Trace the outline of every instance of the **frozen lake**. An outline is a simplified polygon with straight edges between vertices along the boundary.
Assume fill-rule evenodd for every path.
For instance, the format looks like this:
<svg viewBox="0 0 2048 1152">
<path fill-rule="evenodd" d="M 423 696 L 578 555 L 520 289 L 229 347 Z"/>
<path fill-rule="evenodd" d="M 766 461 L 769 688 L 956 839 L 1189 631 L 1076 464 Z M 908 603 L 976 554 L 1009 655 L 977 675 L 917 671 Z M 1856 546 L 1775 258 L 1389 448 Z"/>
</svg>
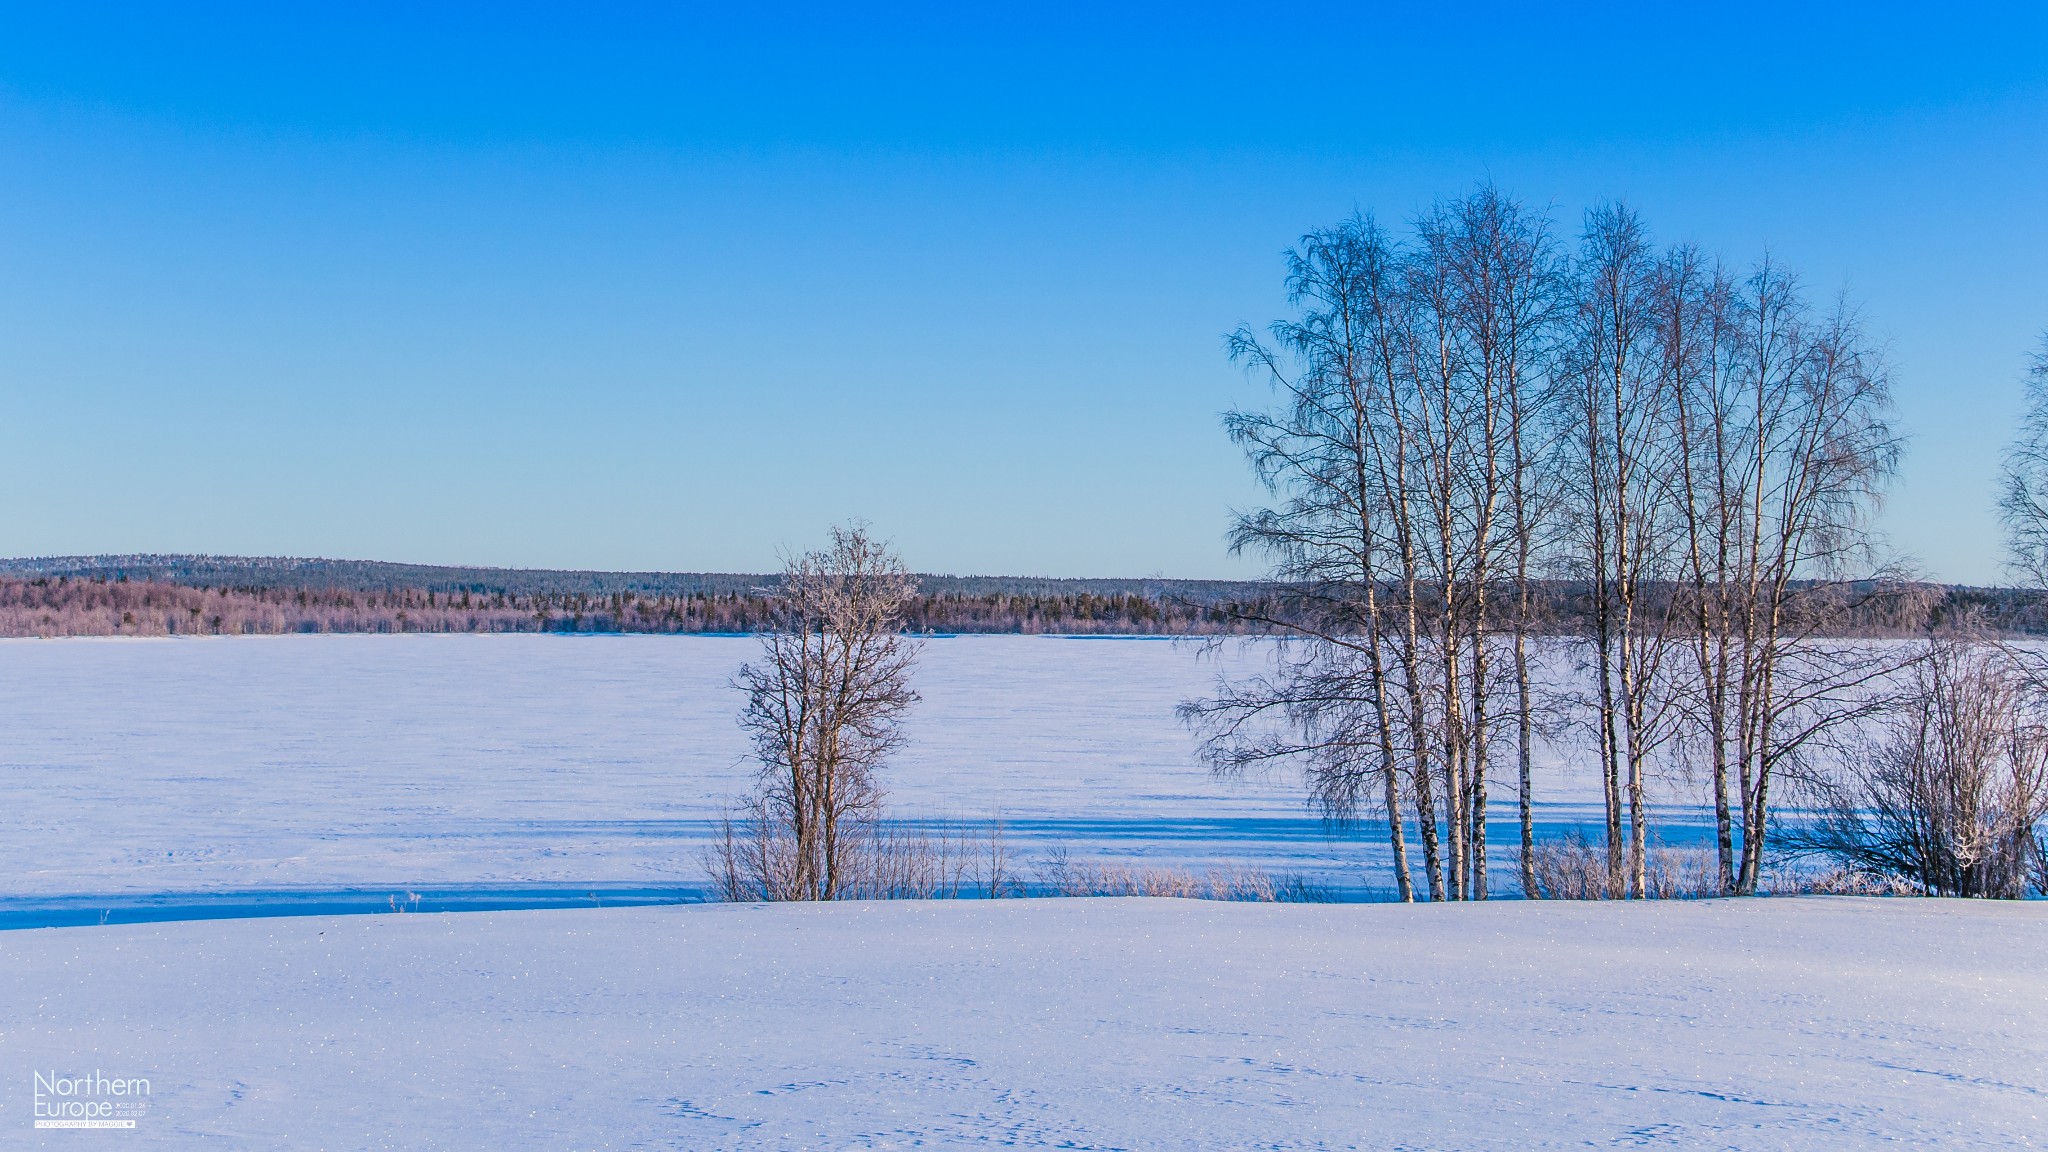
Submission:
<svg viewBox="0 0 2048 1152">
<path fill-rule="evenodd" d="M 1654 1144 L 1735 1149 L 2020 1146 L 2037 1139 L 2048 1057 L 2038 966 L 2048 931 L 2041 903 L 1813 899 L 1406 906 L 1286 906 L 1127 899 L 616 907 L 695 894 L 708 823 L 750 775 L 729 677 L 757 648 L 745 637 L 321 637 L 0 643 L 0 707 L 8 803 L 0 808 L 0 922 L 86 925 L 0 932 L 0 1062 L 16 1069 L 150 1079 L 134 1137 L 148 1146 L 769 1149 L 799 1147 L 1548 1148 Z M 1021 861 L 1055 850 L 1148 863 L 1298 870 L 1359 896 L 1386 885 L 1379 828 L 1333 837 L 1302 805 L 1296 779 L 1222 783 L 1198 766 L 1173 704 L 1265 659 L 1258 646 L 1207 658 L 1171 642 L 982 637 L 932 640 L 921 665 L 913 742 L 889 773 L 899 815 L 977 820 L 1000 808 Z M 1594 783 L 1546 753 L 1541 782 L 1545 831 L 1598 821 Z M 0 1099 L 0 1131 L 29 1125 L 27 1071 Z M 1682 793 L 1666 795 L 1666 836 L 1696 831 L 1699 812 Z M 1504 807 L 1495 865 L 1506 877 L 1513 808 Z M 553 910 L 346 916 L 492 906 Z"/>
<path fill-rule="evenodd" d="M 751 637 L 541 636 L 315 636 L 223 639 L 0 641 L 0 759 L 9 801 L 0 811 L 0 869 L 8 901 L 71 908 L 74 922 L 92 922 L 93 895 L 276 893 L 284 901 L 340 889 L 373 906 L 406 892 L 444 901 L 521 890 L 694 893 L 702 883 L 701 852 L 711 821 L 751 775 L 730 677 L 759 647 Z M 982 821 L 999 811 L 1023 862 L 1060 847 L 1081 858 L 1296 871 L 1357 896 L 1388 887 L 1380 829 L 1334 833 L 1304 807 L 1297 778 L 1219 782 L 1193 760 L 1194 742 L 1172 714 L 1179 700 L 1208 691 L 1218 673 L 1263 666 L 1264 648 L 1233 646 L 1205 656 L 1185 641 L 986 636 L 930 639 L 915 680 L 924 700 L 910 718 L 911 744 L 887 772 L 894 816 Z M 1596 785 L 1546 755 L 1539 795 L 1545 829 L 1598 824 Z M 1513 782 L 1496 780 L 1496 874 L 1512 888 Z M 1667 837 L 1696 836 L 1701 813 L 1687 803 L 1664 812 Z"/>
</svg>

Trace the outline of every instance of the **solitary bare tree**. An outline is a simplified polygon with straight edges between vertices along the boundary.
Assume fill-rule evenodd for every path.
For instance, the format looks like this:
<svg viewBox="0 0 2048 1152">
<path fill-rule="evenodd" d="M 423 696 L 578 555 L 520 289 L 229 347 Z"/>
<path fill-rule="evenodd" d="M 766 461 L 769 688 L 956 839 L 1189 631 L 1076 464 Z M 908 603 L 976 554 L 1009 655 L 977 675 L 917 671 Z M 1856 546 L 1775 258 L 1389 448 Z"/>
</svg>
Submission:
<svg viewBox="0 0 2048 1152">
<path fill-rule="evenodd" d="M 909 683 L 919 644 L 901 632 L 904 610 L 916 593 L 916 582 L 893 553 L 859 524 L 833 530 L 830 548 L 789 559 L 773 596 L 775 616 L 759 661 L 742 667 L 734 684 L 747 695 L 740 723 L 751 736 L 759 766 L 756 790 L 739 822 L 729 820 L 712 860 L 715 878 L 729 899 L 831 900 L 857 892 L 865 857 L 873 846 L 882 795 L 878 770 L 902 741 L 901 720 L 918 698 Z"/>
</svg>

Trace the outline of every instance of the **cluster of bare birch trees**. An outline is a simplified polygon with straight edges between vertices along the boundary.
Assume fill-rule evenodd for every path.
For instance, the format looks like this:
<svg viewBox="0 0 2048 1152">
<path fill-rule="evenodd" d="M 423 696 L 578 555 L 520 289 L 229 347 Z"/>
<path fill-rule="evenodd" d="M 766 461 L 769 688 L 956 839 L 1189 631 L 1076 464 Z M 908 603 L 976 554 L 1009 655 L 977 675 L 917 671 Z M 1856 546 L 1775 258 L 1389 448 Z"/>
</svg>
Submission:
<svg viewBox="0 0 2048 1152">
<path fill-rule="evenodd" d="M 1486 899 L 1492 893 L 1489 803 L 1498 777 L 1513 782 L 1522 894 L 1538 898 L 1568 873 L 1564 895 L 1637 898 L 1675 891 L 1758 892 L 1781 791 L 1791 786 L 1809 811 L 1791 830 L 1791 851 L 1825 854 L 1857 873 L 1944 894 L 2012 896 L 2048 884 L 2048 677 L 2042 661 L 1955 621 L 1916 643 L 1860 635 L 1877 622 L 1938 622 L 1947 602 L 1932 588 L 1885 573 L 1868 524 L 1899 457 L 1885 365 L 1845 306 L 1815 307 L 1787 269 L 1768 259 L 1734 269 L 1688 245 L 1659 248 L 1627 207 L 1597 207 L 1569 245 L 1544 216 L 1490 187 L 1435 207 L 1398 236 L 1365 215 L 1308 235 L 1288 259 L 1292 319 L 1231 336 L 1232 355 L 1274 386 L 1279 402 L 1225 418 L 1274 501 L 1235 520 L 1231 545 L 1273 561 L 1271 593 L 1226 607 L 1232 623 L 1281 637 L 1273 668 L 1181 706 L 1214 769 L 1234 774 L 1281 762 L 1303 764 L 1312 797 L 1333 819 L 1383 815 L 1400 899 Z M 898 743 L 917 645 L 906 636 L 917 583 L 887 549 L 856 528 L 836 530 L 830 549 L 791 560 L 775 591 L 761 659 L 739 673 L 760 771 L 746 809 L 729 820 L 709 863 L 727 899 L 801 899 L 1012 891 L 998 833 L 981 884 L 953 836 L 909 842 L 884 830 L 877 768 Z M 1582 752 L 1599 773 L 1605 836 L 1566 836 L 1570 868 L 1539 867 L 1533 771 L 1539 739 Z M 2048 352 L 2032 377 L 2030 414 L 2009 454 L 2005 512 L 2017 566 L 2039 580 L 2048 563 Z M 1711 880 L 1677 880 L 1650 840 L 1650 779 L 1658 773 L 1704 789 L 1715 814 Z"/>
<path fill-rule="evenodd" d="M 1576 725 L 1604 785 L 1607 896 L 1645 895 L 1649 775 L 1677 771 L 1703 781 L 1714 805 L 1720 890 L 1757 891 L 1777 778 L 1868 708 L 1868 686 L 1898 671 L 1879 649 L 1814 639 L 1863 600 L 1896 591 L 1874 572 L 1867 521 L 1898 458 L 1885 366 L 1845 306 L 1817 307 L 1773 260 L 1734 269 L 1690 246 L 1657 247 L 1634 212 L 1616 204 L 1589 211 L 1573 245 L 1540 213 L 1490 187 L 1434 207 L 1398 236 L 1368 215 L 1308 235 L 1289 257 L 1290 319 L 1231 337 L 1232 355 L 1275 387 L 1275 405 L 1229 413 L 1225 422 L 1274 500 L 1235 521 L 1232 548 L 1267 556 L 1293 601 L 1259 621 L 1287 639 L 1274 669 L 1182 706 L 1214 768 L 1233 773 L 1280 761 L 1304 763 L 1312 795 L 1332 817 L 1384 814 L 1400 898 L 1415 899 L 1413 831 L 1429 899 L 1487 898 L 1493 779 L 1506 773 L 1517 797 L 1520 887 L 1537 896 L 1531 767 L 1539 737 Z M 1574 606 L 1564 620 L 1546 609 L 1560 589 Z"/>
</svg>

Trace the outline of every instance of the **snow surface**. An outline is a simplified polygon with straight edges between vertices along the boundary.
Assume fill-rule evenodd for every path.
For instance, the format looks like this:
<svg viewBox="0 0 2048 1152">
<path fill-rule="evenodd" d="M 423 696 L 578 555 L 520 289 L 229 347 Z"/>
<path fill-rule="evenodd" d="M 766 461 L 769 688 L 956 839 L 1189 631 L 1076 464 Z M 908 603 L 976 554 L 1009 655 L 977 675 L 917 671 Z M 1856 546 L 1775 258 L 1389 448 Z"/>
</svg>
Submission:
<svg viewBox="0 0 2048 1152">
<path fill-rule="evenodd" d="M 483 885 L 698 886 L 708 823 L 751 775 L 730 678 L 759 648 L 750 637 L 544 636 L 318 636 L 221 639 L 0 641 L 0 761 L 8 802 L 0 808 L 0 896 Z M 1064 846 L 1077 857 L 1296 871 L 1355 894 L 1388 886 L 1381 830 L 1332 834 L 1303 804 L 1298 778 L 1218 782 L 1200 766 L 1173 706 L 1212 687 L 1218 673 L 1263 667 L 1265 649 L 1232 645 L 1203 658 L 1198 644 L 1156 640 L 962 636 L 929 641 L 916 677 L 924 701 L 910 717 L 911 744 L 887 773 L 895 815 L 984 820 L 1000 810 L 1022 860 Z M 1596 782 L 1545 757 L 1539 815 L 1546 829 L 1599 824 Z M 1694 805 L 1664 810 L 1659 823 L 1673 840 L 1698 835 L 1704 813 Z M 1513 782 L 1496 779 L 1497 827 L 1512 833 Z M 1495 834 L 1497 876 L 1511 877 L 1512 835 Z"/>
<path fill-rule="evenodd" d="M 1050 900 L 354 916 L 0 932 L 0 1145 L 78 1147 L 104 1136 L 125 1147 L 615 1149 L 824 1149 L 990 1146 L 1105 1149 L 1501 1149 L 1627 1147 L 1795 1149 L 2034 1147 L 2048 1115 L 2048 905 L 1805 898 L 1696 903 L 1274 906 L 1151 900 Z M 148 1110 L 135 1131 L 94 1135 L 29 1129 L 30 1070 L 73 1072 L 151 1079 Z"/>
</svg>

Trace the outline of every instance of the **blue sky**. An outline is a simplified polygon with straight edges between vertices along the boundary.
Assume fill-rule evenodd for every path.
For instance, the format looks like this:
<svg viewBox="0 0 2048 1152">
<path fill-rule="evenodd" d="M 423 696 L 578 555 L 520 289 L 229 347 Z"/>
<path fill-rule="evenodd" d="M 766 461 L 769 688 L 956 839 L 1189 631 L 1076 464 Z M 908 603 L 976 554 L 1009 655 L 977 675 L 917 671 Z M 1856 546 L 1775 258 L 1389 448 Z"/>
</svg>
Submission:
<svg viewBox="0 0 2048 1152">
<path fill-rule="evenodd" d="M 921 570 L 1066 575 L 1250 575 L 1221 544 L 1229 509 L 1257 498 L 1216 417 L 1262 393 L 1223 360 L 1222 333 L 1281 311 L 1280 253 L 1304 230 L 1366 207 L 1396 220 L 1487 178 L 1551 211 L 1568 231 L 1588 203 L 1626 197 L 1666 240 L 1692 240 L 1738 263 L 1772 251 L 1824 298 L 1845 291 L 1890 350 L 1910 456 L 1884 520 L 1894 542 L 1933 576 L 1997 580 L 1994 457 L 2017 410 L 2021 369 L 2048 324 L 2048 23 L 2043 7 L 1717 6 L 1710 15 L 1629 9 L 1209 6 L 898 8 L 885 15 L 783 6 L 0 6 L 0 534 L 0 555 L 182 550 L 572 567 L 760 570 L 846 517 L 868 518 Z"/>
</svg>

